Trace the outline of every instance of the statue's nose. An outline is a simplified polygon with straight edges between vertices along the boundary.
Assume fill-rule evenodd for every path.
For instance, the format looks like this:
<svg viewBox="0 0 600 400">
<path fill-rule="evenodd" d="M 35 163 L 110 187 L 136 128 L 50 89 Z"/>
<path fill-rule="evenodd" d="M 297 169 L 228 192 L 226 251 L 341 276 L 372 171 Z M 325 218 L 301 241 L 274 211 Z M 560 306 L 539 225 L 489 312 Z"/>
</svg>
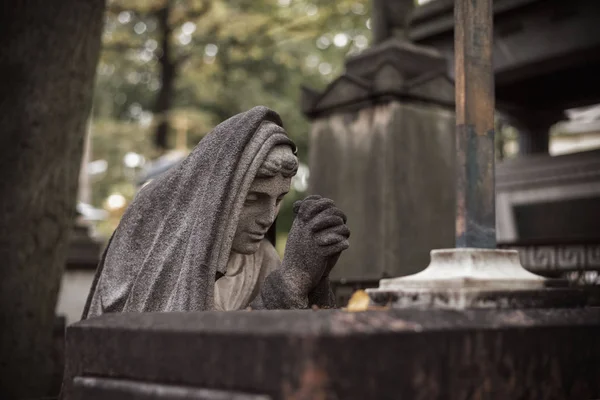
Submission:
<svg viewBox="0 0 600 400">
<path fill-rule="evenodd" d="M 258 225 L 264 228 L 269 228 L 272 223 L 274 219 L 270 218 L 267 218 L 263 216 L 256 221 Z"/>
<path fill-rule="evenodd" d="M 270 204 L 268 209 L 263 212 L 256 221 L 258 224 L 265 228 L 267 228 L 271 226 L 275 219 L 276 218 L 277 208 L 275 203 L 271 204 Z"/>
</svg>

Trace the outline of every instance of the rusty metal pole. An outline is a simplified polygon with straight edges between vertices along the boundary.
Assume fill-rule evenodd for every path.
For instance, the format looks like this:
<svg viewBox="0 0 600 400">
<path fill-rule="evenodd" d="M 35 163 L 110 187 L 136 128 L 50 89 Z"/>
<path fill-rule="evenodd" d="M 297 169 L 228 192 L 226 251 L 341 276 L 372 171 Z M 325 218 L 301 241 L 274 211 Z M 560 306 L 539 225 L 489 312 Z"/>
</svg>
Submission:
<svg viewBox="0 0 600 400">
<path fill-rule="evenodd" d="M 492 0 L 455 0 L 455 55 L 457 174 L 456 243 L 456 248 L 496 248 L 495 218 L 494 139 L 494 79 L 492 61 L 493 35 L 493 21 Z"/>
</svg>

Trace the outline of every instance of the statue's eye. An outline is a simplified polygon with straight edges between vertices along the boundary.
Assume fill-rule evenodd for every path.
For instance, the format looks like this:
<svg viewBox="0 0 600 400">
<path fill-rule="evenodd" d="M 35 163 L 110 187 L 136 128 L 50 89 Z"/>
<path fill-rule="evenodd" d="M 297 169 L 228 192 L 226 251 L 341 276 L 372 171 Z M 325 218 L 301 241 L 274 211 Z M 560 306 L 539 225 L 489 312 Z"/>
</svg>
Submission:
<svg viewBox="0 0 600 400">
<path fill-rule="evenodd" d="M 257 194 L 253 193 L 249 193 L 246 198 L 244 204 L 252 204 L 259 200 L 259 196 Z"/>
</svg>

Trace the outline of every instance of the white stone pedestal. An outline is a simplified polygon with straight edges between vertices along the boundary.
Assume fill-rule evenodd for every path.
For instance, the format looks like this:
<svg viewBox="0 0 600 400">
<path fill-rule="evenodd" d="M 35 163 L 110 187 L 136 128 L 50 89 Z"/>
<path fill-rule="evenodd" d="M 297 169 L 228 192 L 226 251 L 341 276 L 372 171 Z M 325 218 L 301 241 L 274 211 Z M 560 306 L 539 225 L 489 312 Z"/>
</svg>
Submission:
<svg viewBox="0 0 600 400">
<path fill-rule="evenodd" d="M 470 248 L 457 248 L 435 250 L 431 251 L 431 262 L 426 269 L 416 274 L 397 278 L 381 280 L 379 288 L 366 290 L 373 305 L 386 305 L 396 308 L 451 308 L 455 309 L 476 308 L 522 308 L 583 306 L 587 304 L 588 296 L 585 290 L 567 287 L 566 281 L 547 279 L 527 271 L 522 267 L 516 250 L 475 249 Z"/>
</svg>

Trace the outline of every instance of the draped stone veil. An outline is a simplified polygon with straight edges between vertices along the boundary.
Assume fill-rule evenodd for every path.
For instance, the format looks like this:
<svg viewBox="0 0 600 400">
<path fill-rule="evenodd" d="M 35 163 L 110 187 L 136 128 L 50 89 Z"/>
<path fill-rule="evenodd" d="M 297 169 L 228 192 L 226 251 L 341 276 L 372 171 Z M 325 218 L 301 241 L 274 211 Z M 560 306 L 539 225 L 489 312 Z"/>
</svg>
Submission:
<svg viewBox="0 0 600 400">
<path fill-rule="evenodd" d="M 107 312 L 196 311 L 213 309 L 214 304 L 213 293 L 216 273 L 225 271 L 243 202 L 257 171 L 269 152 L 275 145 L 288 144 L 295 150 L 295 146 L 284 130 L 279 114 L 265 107 L 255 107 L 220 124 L 204 137 L 186 159 L 145 186 L 135 197 L 110 240 L 99 264 L 82 317 L 84 319 Z"/>
</svg>

